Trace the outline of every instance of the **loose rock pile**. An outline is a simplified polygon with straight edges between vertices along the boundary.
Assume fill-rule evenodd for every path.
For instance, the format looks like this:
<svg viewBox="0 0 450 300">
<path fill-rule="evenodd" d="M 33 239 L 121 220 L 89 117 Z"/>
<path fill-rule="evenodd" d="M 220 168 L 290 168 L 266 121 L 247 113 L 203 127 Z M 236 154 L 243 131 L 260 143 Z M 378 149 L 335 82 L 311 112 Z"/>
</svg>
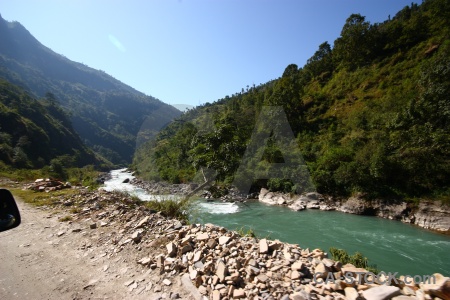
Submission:
<svg viewBox="0 0 450 300">
<path fill-rule="evenodd" d="M 59 190 L 72 187 L 70 183 L 68 182 L 65 183 L 58 180 L 51 179 L 47 178 L 48 179 L 36 179 L 34 183 L 25 186 L 26 189 L 42 192 L 47 192 Z"/>
<path fill-rule="evenodd" d="M 138 187 L 143 189 L 150 194 L 165 194 L 186 195 L 197 187 L 197 184 L 172 184 L 165 182 L 153 182 L 155 181 L 149 182 L 145 181 L 138 178 L 133 178 L 130 183 Z"/>
<path fill-rule="evenodd" d="M 136 248 L 136 263 L 145 268 L 157 271 L 161 279 L 161 283 L 153 287 L 156 291 L 170 285 L 176 275 L 188 277 L 197 288 L 201 296 L 205 299 L 281 299 L 285 300 L 346 299 L 354 300 L 358 299 L 377 300 L 391 299 L 400 300 L 417 299 L 421 300 L 450 299 L 450 279 L 439 274 L 435 275 L 437 280 L 436 284 L 420 284 L 408 283 L 402 278 L 382 285 L 373 283 L 373 278 L 365 276 L 369 271 L 350 265 L 345 265 L 327 258 L 327 254 L 319 249 L 312 250 L 295 245 L 281 242 L 242 236 L 235 232 L 210 224 L 201 225 L 193 224 L 188 225 L 178 220 L 166 218 L 159 213 L 150 210 L 123 194 L 103 192 L 89 192 L 68 196 L 60 196 L 59 202 L 62 208 L 67 206 L 76 207 L 73 219 L 94 230 L 99 227 L 114 228 L 108 237 L 97 242 L 111 246 L 107 255 L 111 257 L 128 247 Z M 353 278 L 352 282 L 340 278 L 344 276 Z M 331 276 L 337 280 L 325 282 Z"/>
</svg>

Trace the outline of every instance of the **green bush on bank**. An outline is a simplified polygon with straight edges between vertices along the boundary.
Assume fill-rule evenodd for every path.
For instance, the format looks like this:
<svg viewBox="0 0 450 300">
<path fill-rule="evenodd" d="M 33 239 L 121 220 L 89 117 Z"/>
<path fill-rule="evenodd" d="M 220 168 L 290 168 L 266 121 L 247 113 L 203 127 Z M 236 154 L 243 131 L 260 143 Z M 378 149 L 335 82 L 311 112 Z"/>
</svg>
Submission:
<svg viewBox="0 0 450 300">
<path fill-rule="evenodd" d="M 379 272 L 376 267 L 376 265 L 369 265 L 368 258 L 363 256 L 360 252 L 357 252 L 352 255 L 349 255 L 345 250 L 332 247 L 329 249 L 332 256 L 333 260 L 341 262 L 343 265 L 347 264 L 351 264 L 359 268 L 363 268 L 370 272 L 375 273 L 373 274 L 378 274 Z"/>
<path fill-rule="evenodd" d="M 158 199 L 147 201 L 141 202 L 144 206 L 155 211 L 160 212 L 163 216 L 177 219 L 181 221 L 188 222 L 189 220 L 189 215 L 192 207 L 190 202 L 188 198 L 182 199 Z"/>
</svg>

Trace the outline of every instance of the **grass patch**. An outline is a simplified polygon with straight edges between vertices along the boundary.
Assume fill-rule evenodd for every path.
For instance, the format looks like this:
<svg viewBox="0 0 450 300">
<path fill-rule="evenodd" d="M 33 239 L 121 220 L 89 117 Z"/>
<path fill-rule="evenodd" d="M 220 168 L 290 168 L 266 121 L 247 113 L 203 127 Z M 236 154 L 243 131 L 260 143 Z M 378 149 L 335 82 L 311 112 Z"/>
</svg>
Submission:
<svg viewBox="0 0 450 300">
<path fill-rule="evenodd" d="M 81 212 L 81 208 L 77 207 L 72 207 L 69 211 L 71 212 L 69 213 L 76 214 Z"/>
<path fill-rule="evenodd" d="M 250 227 L 246 228 L 246 226 L 242 226 L 241 228 L 235 230 L 240 236 L 245 237 L 249 237 L 256 238 L 256 234 L 254 230 Z"/>
<path fill-rule="evenodd" d="M 33 181 L 38 178 L 41 178 L 46 177 L 44 172 L 41 170 L 19 169 L 15 169 L 11 167 L 3 166 L 0 169 L 0 177 L 3 177 L 8 178 L 14 181 L 17 181 L 21 182 L 26 181 Z"/>
<path fill-rule="evenodd" d="M 174 199 L 162 199 L 160 200 L 156 200 L 144 201 L 143 204 L 147 208 L 161 212 L 162 215 L 166 217 L 174 218 L 188 222 L 189 213 L 191 209 L 191 202 L 187 199 L 180 199 L 182 200 Z"/>
<path fill-rule="evenodd" d="M 8 178 L 14 181 L 24 182 L 33 181 L 39 178 L 52 178 L 69 182 L 73 185 L 77 185 L 88 186 L 93 189 L 96 189 L 102 185 L 97 180 L 97 179 L 101 172 L 95 169 L 95 167 L 90 165 L 80 168 L 64 168 L 63 170 L 64 174 L 54 174 L 48 165 L 40 169 L 20 169 L 8 166 L 0 162 L 0 177 Z"/>
<path fill-rule="evenodd" d="M 72 219 L 72 216 L 65 216 L 58 219 L 60 222 L 65 222 L 72 221 L 73 217 Z"/>
<path fill-rule="evenodd" d="M 65 189 L 48 193 L 44 192 L 37 192 L 30 190 L 14 189 L 10 189 L 13 195 L 20 198 L 24 200 L 24 202 L 35 206 L 52 206 L 58 204 L 60 201 L 59 196 L 70 195 L 75 194 L 79 191 L 72 189 Z"/>
<path fill-rule="evenodd" d="M 330 250 L 333 260 L 338 261 L 339 261 L 344 265 L 349 263 L 359 268 L 363 268 L 372 273 L 377 274 L 379 273 L 379 271 L 376 266 L 377 265 L 372 265 L 374 264 L 369 265 L 368 258 L 363 256 L 360 252 L 357 252 L 352 255 L 349 255 L 345 250 L 332 247 L 331 246 Z"/>
</svg>

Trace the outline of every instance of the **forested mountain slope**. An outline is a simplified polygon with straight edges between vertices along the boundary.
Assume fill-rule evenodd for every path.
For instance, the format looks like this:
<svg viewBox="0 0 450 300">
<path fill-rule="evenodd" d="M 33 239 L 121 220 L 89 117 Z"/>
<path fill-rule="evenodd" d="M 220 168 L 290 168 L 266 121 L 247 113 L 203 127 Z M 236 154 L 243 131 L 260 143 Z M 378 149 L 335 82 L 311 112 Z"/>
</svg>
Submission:
<svg viewBox="0 0 450 300">
<path fill-rule="evenodd" d="M 18 22 L 8 22 L 0 17 L 0 77 L 33 93 L 37 98 L 42 97 L 48 92 L 53 94 L 66 111 L 70 112 L 74 128 L 86 144 L 104 157 L 116 164 L 127 164 L 131 161 L 136 145 L 136 138 L 141 127 L 148 115 L 159 117 L 155 128 L 147 129 L 154 133 L 158 131 L 162 126 L 180 114 L 178 110 L 150 96 L 145 95 L 124 84 L 105 73 L 72 61 L 54 52 L 40 43 Z"/>
<path fill-rule="evenodd" d="M 73 129 L 69 118 L 58 104 L 53 95 L 47 93 L 47 97 L 39 100 L 34 99 L 22 89 L 0 79 L 0 160 L 3 165 L 18 168 L 41 168 L 50 164 L 53 159 L 67 167 L 76 166 L 80 167 L 91 164 L 99 164 L 101 161 L 95 157 L 94 153 L 85 146 Z"/>
<path fill-rule="evenodd" d="M 342 28 L 341 35 L 332 45 L 325 41 L 303 67 L 289 64 L 280 78 L 261 86 L 248 88 L 244 91 L 187 112 L 161 132 L 156 140 L 141 148 L 134 159 L 136 168 L 144 178 L 160 178 L 174 182 L 191 181 L 201 170 L 210 169 L 216 172 L 218 181 L 227 183 L 238 182 L 243 178 L 251 178 L 254 189 L 265 185 L 273 190 L 299 191 L 299 187 L 311 189 L 306 180 L 295 180 L 296 174 L 308 175 L 301 167 L 301 158 L 305 161 L 314 189 L 326 194 L 345 195 L 361 193 L 369 197 L 388 196 L 449 196 L 450 164 L 450 2 L 445 0 L 425 0 L 421 5 L 413 4 L 402 9 L 393 18 L 382 23 L 371 24 L 358 14 L 352 14 Z M 296 142 L 295 150 L 284 151 L 283 138 L 275 128 L 276 119 L 268 120 L 266 125 L 258 121 L 264 106 L 282 106 Z M 256 173 L 269 173 L 274 163 L 287 163 L 295 153 L 291 151 L 297 152 L 298 168 L 284 168 L 281 175 L 272 176 L 269 180 L 258 180 Z M 246 150 L 258 134 L 265 139 L 253 151 L 258 159 L 243 159 Z M 294 176 L 288 172 L 297 172 Z"/>
</svg>

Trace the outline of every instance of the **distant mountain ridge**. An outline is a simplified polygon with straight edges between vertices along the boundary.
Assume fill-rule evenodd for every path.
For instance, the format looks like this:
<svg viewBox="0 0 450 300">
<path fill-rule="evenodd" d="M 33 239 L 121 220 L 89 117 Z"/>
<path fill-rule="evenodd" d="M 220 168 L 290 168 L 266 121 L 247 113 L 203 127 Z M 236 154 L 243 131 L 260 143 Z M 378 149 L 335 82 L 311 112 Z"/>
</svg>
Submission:
<svg viewBox="0 0 450 300">
<path fill-rule="evenodd" d="M 44 46 L 36 39 L 19 22 L 9 22 L 0 17 L 0 34 L 2 41 L 0 45 L 0 77 L 14 84 L 22 87 L 39 98 L 44 96 L 48 92 L 53 93 L 64 109 L 70 113 L 74 128 L 86 144 L 103 157 L 115 164 L 130 164 L 136 145 L 136 138 L 148 116 L 154 117 L 157 113 L 158 124 L 153 124 L 155 128 L 146 129 L 144 136 L 153 135 L 164 125 L 180 114 L 177 109 L 155 98 L 139 92 L 102 71 L 95 70 L 83 64 L 74 62 Z"/>
</svg>

